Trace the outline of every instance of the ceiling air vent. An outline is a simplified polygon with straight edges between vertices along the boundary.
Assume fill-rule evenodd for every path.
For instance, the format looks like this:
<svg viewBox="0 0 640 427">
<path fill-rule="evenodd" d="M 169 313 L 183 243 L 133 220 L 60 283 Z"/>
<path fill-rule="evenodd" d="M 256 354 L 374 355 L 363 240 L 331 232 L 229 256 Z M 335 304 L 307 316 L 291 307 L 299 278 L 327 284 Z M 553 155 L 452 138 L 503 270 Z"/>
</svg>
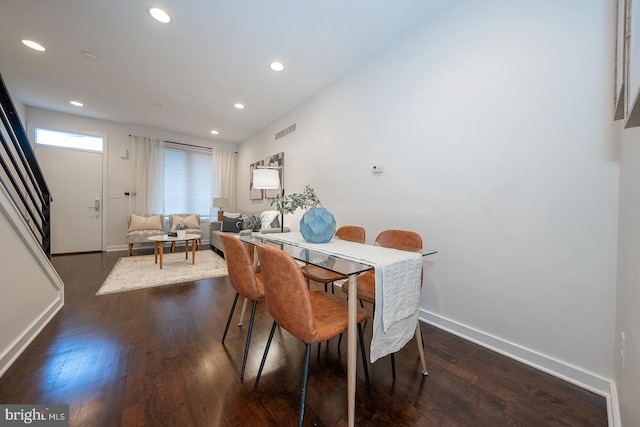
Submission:
<svg viewBox="0 0 640 427">
<path fill-rule="evenodd" d="M 279 132 L 278 131 L 275 135 L 275 140 L 277 140 L 286 136 L 296 131 L 296 125 L 295 123 Z"/>
</svg>

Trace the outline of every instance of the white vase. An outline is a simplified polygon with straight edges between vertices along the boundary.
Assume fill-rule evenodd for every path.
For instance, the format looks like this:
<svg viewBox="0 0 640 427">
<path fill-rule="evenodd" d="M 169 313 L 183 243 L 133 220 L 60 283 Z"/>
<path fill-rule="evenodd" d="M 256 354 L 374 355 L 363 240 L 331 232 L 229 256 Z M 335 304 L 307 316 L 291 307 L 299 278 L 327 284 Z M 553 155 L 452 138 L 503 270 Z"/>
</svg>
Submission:
<svg viewBox="0 0 640 427">
<path fill-rule="evenodd" d="M 177 230 L 177 237 L 180 238 L 185 238 L 186 236 L 186 230 Z"/>
</svg>

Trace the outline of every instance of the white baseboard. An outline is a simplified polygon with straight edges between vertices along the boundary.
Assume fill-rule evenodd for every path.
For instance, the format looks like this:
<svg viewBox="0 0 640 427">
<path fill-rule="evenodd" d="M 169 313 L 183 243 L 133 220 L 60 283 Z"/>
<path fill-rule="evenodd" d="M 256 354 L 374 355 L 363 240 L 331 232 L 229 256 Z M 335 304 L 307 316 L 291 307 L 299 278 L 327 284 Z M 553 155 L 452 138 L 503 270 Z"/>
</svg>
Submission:
<svg viewBox="0 0 640 427">
<path fill-rule="evenodd" d="M 64 305 L 64 291 L 60 290 L 56 299 L 22 332 L 0 356 L 0 378 L 6 371 L 23 352 L 28 346 L 38 335 Z"/>
<path fill-rule="evenodd" d="M 610 383 L 610 394 L 607 398 L 608 426 L 613 427 L 622 427 L 621 417 L 620 412 L 619 403 L 616 384 L 613 380 Z"/>
<path fill-rule="evenodd" d="M 615 382 L 542 354 L 470 327 L 421 309 L 420 314 L 420 320 L 472 342 L 549 374 L 604 397 L 607 399 L 609 426 L 615 427 L 619 425 L 620 420 L 617 395 Z"/>
</svg>

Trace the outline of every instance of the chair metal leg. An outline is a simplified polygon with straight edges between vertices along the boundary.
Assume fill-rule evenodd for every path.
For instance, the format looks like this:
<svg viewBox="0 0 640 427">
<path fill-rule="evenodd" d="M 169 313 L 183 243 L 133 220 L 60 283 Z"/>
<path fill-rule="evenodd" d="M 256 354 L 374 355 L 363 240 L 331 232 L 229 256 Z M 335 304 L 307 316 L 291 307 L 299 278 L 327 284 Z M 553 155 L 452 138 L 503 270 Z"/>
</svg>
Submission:
<svg viewBox="0 0 640 427">
<path fill-rule="evenodd" d="M 244 376 L 245 368 L 249 350 L 252 331 L 254 320 L 257 305 L 257 301 L 253 301 L 252 309 L 251 312 L 248 332 L 246 340 L 245 348 L 242 366 L 240 378 L 242 379 Z"/>
<path fill-rule="evenodd" d="M 363 336 L 362 327 L 360 323 L 358 323 L 358 332 L 360 344 L 361 354 L 362 358 L 366 384 L 368 392 L 369 390 L 370 392 L 370 385 L 368 368 L 368 364 L 366 356 L 366 351 L 364 343 Z"/>
<path fill-rule="evenodd" d="M 265 350 L 259 369 L 254 386 L 253 391 L 257 391 L 258 386 L 261 375 L 267 356 L 275 331 L 277 325 L 278 324 L 274 321 L 272 326 Z"/>
<path fill-rule="evenodd" d="M 303 422 L 305 405 L 306 393 L 308 374 L 310 354 L 311 348 L 311 344 L 306 344 L 305 359 L 305 363 L 304 367 L 302 389 L 301 396 L 301 400 L 299 414 L 298 426 L 301 427 Z"/>
<path fill-rule="evenodd" d="M 238 324 L 238 327 L 242 327 L 243 325 L 243 321 L 246 310 L 247 305 L 249 301 L 247 298 L 244 298 L 244 300 L 240 317 L 240 320 Z"/>
<path fill-rule="evenodd" d="M 392 353 L 390 355 L 392 371 L 392 376 L 394 383 L 396 380 L 396 372 L 395 359 L 395 355 L 396 354 Z"/>
<path fill-rule="evenodd" d="M 222 339 L 222 340 L 223 345 L 229 328 L 233 313 L 235 309 L 236 304 L 239 297 L 239 293 L 236 292 L 236 293 L 231 309 L 224 332 Z"/>
</svg>

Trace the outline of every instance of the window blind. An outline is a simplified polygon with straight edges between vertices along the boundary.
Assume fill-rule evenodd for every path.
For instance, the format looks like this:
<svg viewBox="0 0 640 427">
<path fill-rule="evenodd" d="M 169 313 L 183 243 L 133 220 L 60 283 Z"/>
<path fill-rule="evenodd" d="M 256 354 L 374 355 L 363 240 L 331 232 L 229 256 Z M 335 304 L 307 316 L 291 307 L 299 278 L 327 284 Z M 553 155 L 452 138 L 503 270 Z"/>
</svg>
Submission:
<svg viewBox="0 0 640 427">
<path fill-rule="evenodd" d="M 196 213 L 201 215 L 201 219 L 209 221 L 210 207 L 212 199 L 211 192 L 211 150 L 209 149 L 169 143 L 165 144 L 165 187 L 164 191 L 165 213 L 169 214 L 188 213 Z"/>
</svg>

